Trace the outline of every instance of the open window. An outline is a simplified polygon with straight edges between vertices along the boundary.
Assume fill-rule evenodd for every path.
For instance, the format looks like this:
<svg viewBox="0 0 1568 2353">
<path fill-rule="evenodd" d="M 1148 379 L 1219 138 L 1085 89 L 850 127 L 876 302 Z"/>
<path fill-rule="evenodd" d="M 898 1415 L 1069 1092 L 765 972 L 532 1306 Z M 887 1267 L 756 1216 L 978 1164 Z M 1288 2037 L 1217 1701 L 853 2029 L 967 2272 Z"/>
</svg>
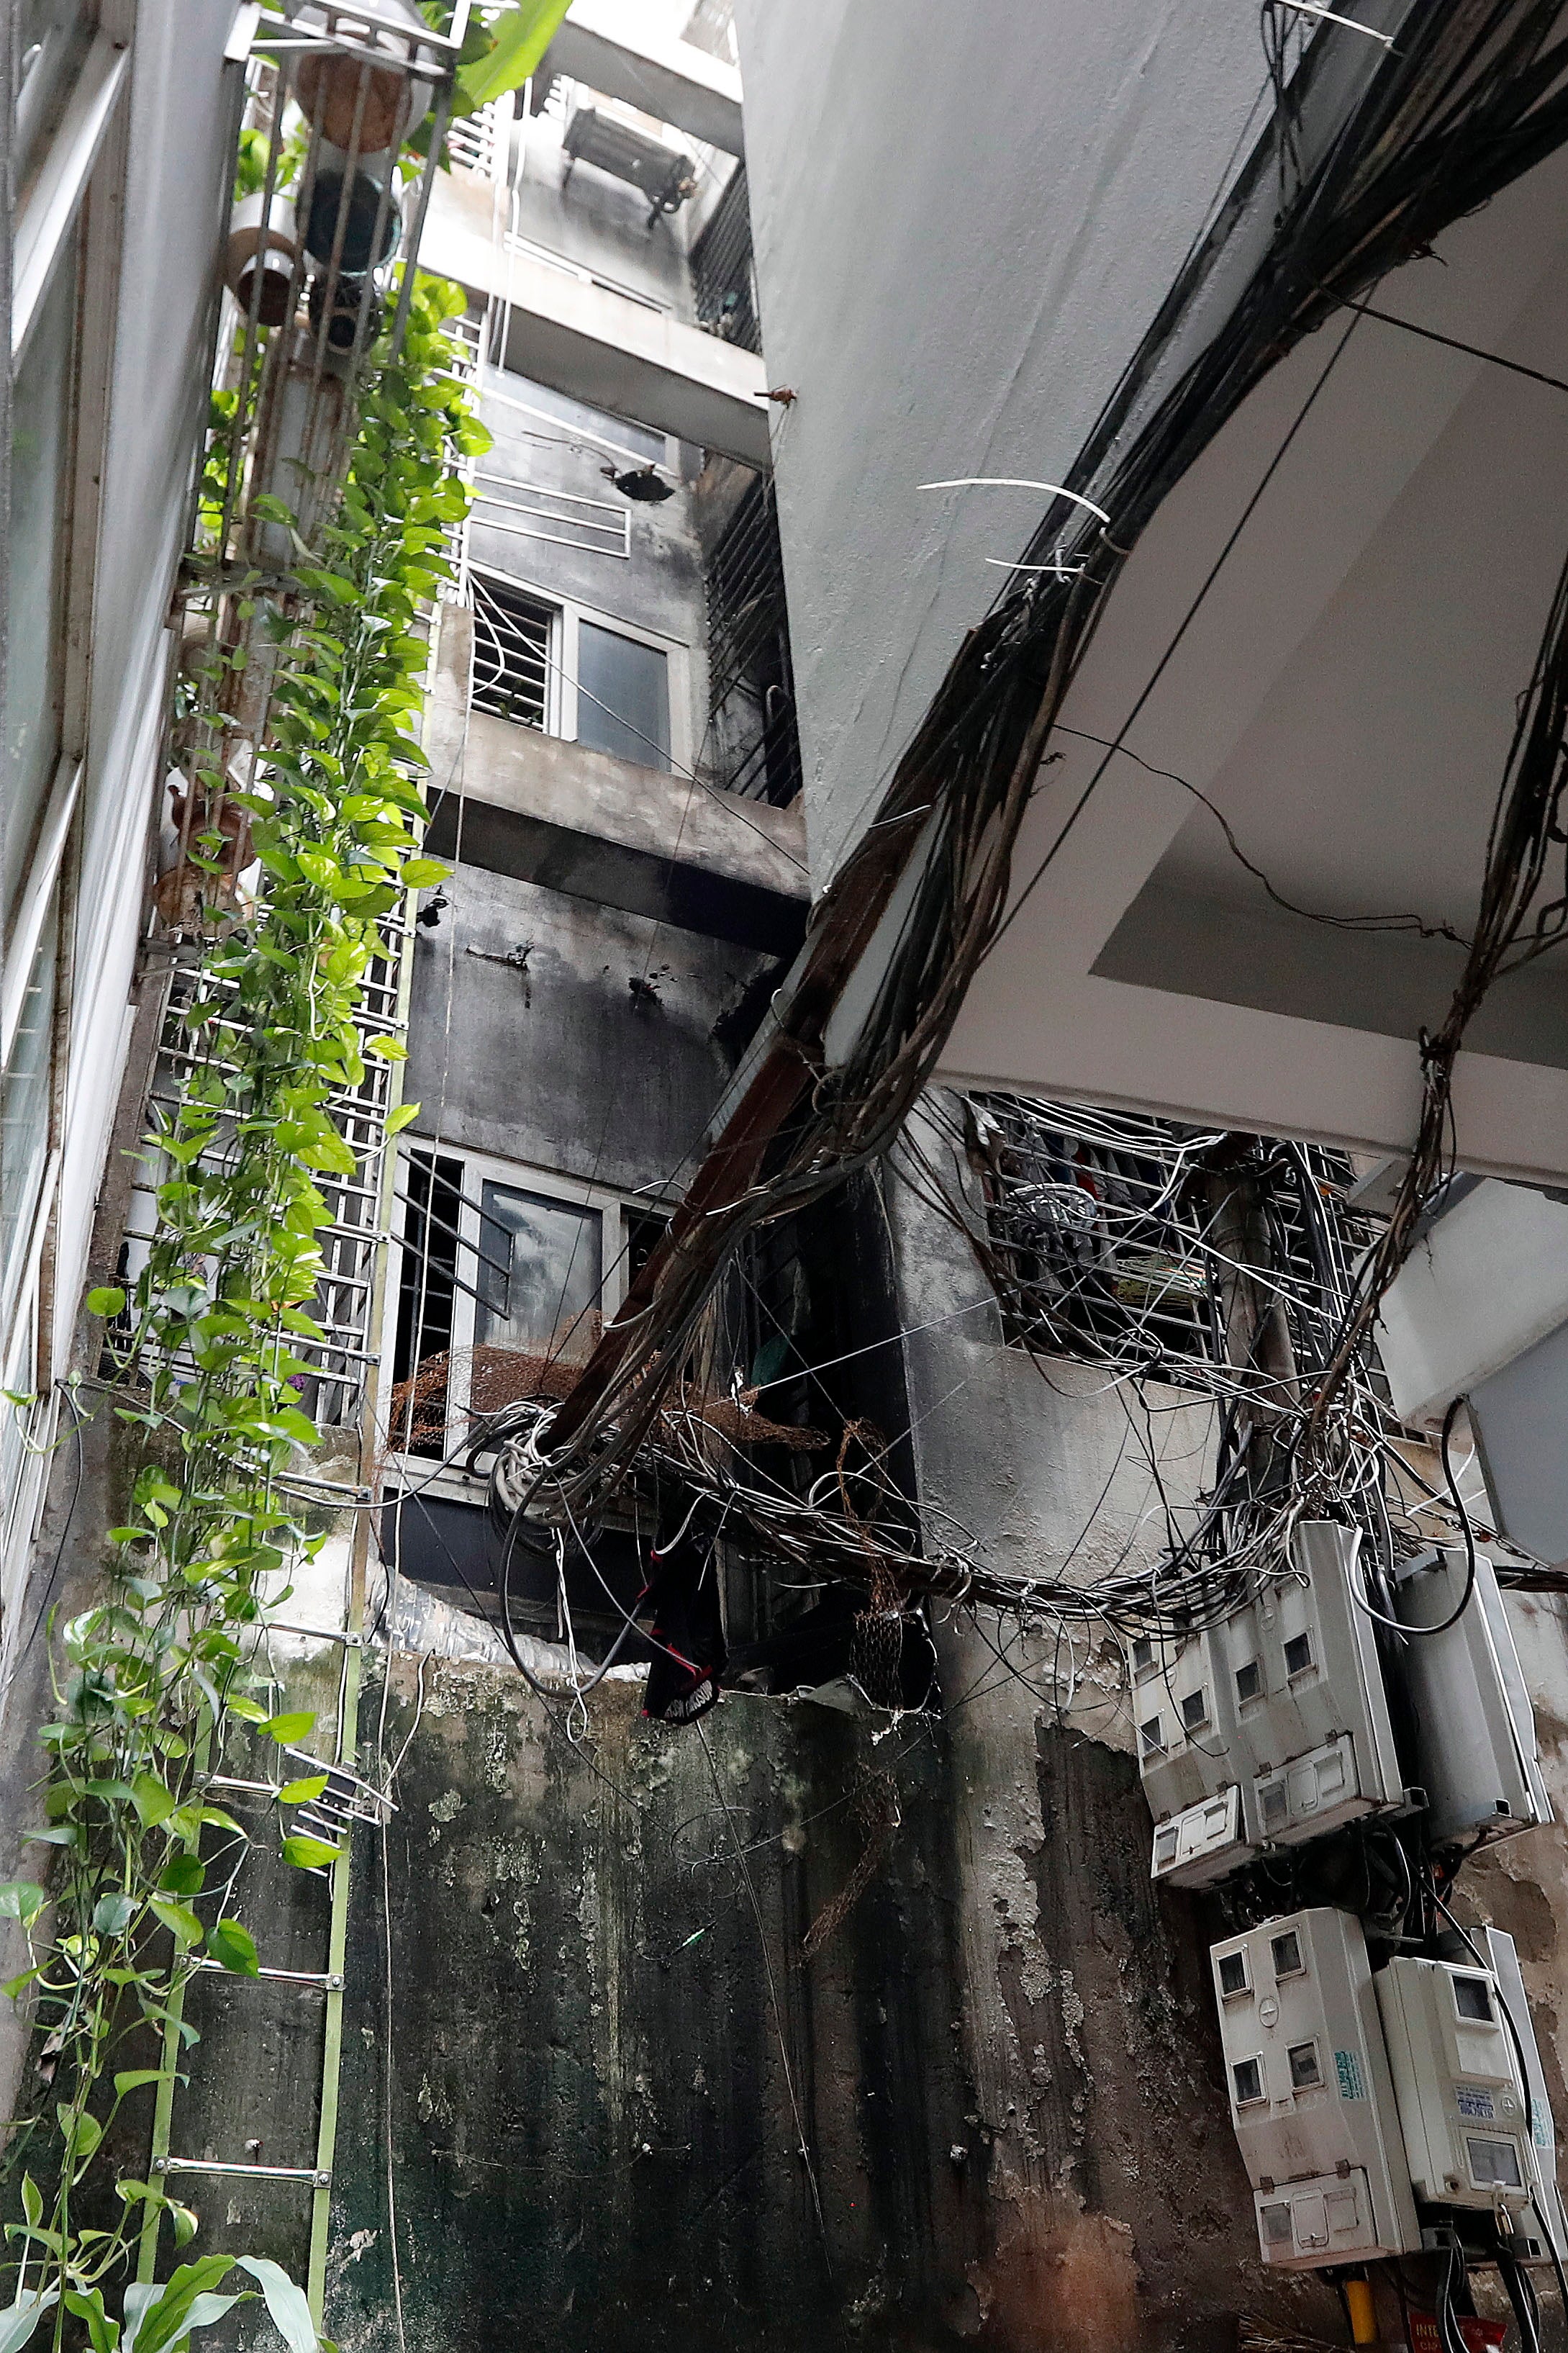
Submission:
<svg viewBox="0 0 1568 2353">
<path fill-rule="evenodd" d="M 472 702 L 475 710 L 574 742 L 636 765 L 668 772 L 689 767 L 686 648 L 617 618 L 542 594 L 498 572 L 472 566 L 475 636 Z"/>
<path fill-rule="evenodd" d="M 606 1190 L 481 1155 L 409 1139 L 401 1153 L 395 1183 L 396 1298 L 388 1439 L 391 1454 L 441 1461 L 474 1441 L 488 1416 L 524 1398 L 563 1396 L 626 1288 L 629 1246 L 663 1220 Z"/>
</svg>

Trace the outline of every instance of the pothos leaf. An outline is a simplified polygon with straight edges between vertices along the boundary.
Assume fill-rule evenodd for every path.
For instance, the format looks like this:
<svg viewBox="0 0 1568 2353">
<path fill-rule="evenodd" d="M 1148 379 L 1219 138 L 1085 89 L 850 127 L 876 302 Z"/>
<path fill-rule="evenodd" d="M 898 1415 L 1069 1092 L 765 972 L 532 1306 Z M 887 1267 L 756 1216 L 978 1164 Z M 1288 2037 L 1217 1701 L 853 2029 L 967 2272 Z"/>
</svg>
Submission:
<svg viewBox="0 0 1568 2353">
<path fill-rule="evenodd" d="M 239 1921 L 224 1917 L 207 1930 L 206 1942 L 208 1952 L 232 1973 L 256 1977 L 259 1975 L 259 1961 L 254 1939 Z"/>
</svg>

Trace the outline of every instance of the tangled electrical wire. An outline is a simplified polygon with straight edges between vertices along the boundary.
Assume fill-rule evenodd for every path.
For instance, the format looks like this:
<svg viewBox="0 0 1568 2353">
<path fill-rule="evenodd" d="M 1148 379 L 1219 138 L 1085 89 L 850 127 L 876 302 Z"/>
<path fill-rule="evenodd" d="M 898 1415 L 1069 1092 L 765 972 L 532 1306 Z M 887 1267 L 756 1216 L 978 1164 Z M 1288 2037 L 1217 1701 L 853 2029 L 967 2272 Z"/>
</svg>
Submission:
<svg viewBox="0 0 1568 2353">
<path fill-rule="evenodd" d="M 1268 129 L 1193 251 L 1025 553 L 1037 567 L 969 634 L 868 825 L 817 906 L 802 963 L 779 996 L 733 1114 L 551 1427 L 547 1445 L 562 1486 L 584 1513 L 626 1480 L 667 1396 L 689 1379 L 705 1305 L 726 1262 L 748 1233 L 820 1198 L 888 1151 L 931 1075 L 973 976 L 1008 919 L 1013 846 L 1065 693 L 1124 563 L 1161 504 L 1261 379 L 1300 341 L 1345 309 L 1351 332 L 1356 298 L 1568 138 L 1568 43 L 1558 37 L 1559 0 L 1412 0 L 1388 48 L 1325 23 L 1283 86 Z M 1488 942 L 1507 932 L 1532 869 L 1530 844 L 1552 838 L 1538 795 L 1531 823 L 1515 796 L 1494 833 L 1486 907 L 1461 1005 L 1429 1054 L 1426 1127 L 1443 1134 L 1452 1057 L 1469 1011 L 1503 965 Z M 852 1045 L 829 1067 L 827 1025 L 900 883 L 910 883 L 892 953 Z M 1514 780 L 1549 755 L 1556 694 L 1542 682 Z M 1366 1313 L 1342 1337 L 1330 1370 L 1335 1387 L 1347 1380 L 1374 1310 L 1378 1275 L 1363 1281 Z M 1387 1272 L 1415 1221 L 1396 1219 L 1378 1263 Z M 1254 226 L 1267 206 L 1274 227 L 1260 255 Z M 1342 1486 L 1354 1466 L 1327 1463 L 1321 1479 Z M 1331 1440 L 1325 1412 L 1310 1430 L 1315 1453 Z"/>
<path fill-rule="evenodd" d="M 1148 1581 L 1143 1625 L 1186 1632 L 1229 1613 L 1288 1565 L 1292 1529 L 1303 1518 L 1325 1518 L 1363 1532 L 1368 1609 L 1394 1625 L 1389 1588 L 1397 1561 L 1432 1542 L 1464 1542 L 1474 1577 L 1476 1524 L 1452 1466 L 1453 1408 L 1438 1441 L 1441 1489 L 1420 1475 L 1411 1440 L 1387 1399 L 1368 1330 L 1362 1331 L 1326 1413 L 1319 1410 L 1325 1378 L 1354 1322 L 1363 1271 L 1376 1253 L 1376 1226 L 1345 1203 L 1349 1168 L 1331 1152 L 1283 1140 L 1201 1132 L 1150 1117 L 1009 1096 L 928 1099 L 924 1119 L 942 1157 L 910 1131 L 894 1166 L 919 1198 L 963 1233 L 996 1293 L 1010 1336 L 1037 1357 L 1074 1357 L 1103 1366 L 1119 1383 L 1157 1383 L 1212 1403 L 1216 1414 L 1214 1474 L 1184 1533 L 1167 1498 L 1168 1545 Z"/>
</svg>

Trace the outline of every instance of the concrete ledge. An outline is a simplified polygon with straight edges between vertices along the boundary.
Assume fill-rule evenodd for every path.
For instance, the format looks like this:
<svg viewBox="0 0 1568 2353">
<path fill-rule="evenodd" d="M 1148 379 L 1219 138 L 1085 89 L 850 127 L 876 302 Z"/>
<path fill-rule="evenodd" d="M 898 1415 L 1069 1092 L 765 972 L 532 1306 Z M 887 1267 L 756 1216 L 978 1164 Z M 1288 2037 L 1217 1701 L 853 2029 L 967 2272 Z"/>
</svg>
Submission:
<svg viewBox="0 0 1568 2353">
<path fill-rule="evenodd" d="M 623 100 L 673 127 L 737 157 L 743 153 L 741 75 L 732 68 L 682 40 L 661 40 L 647 27 L 641 9 L 622 0 L 577 0 L 556 33 L 535 79 L 536 90 L 547 88 L 552 75 L 564 75 L 605 96 Z"/>
<path fill-rule="evenodd" d="M 774 955 L 793 955 L 803 935 L 808 901 L 801 812 L 717 795 L 681 777 L 641 767 L 481 712 L 469 715 L 461 810 L 460 861 Z M 458 802 L 449 795 L 438 807 L 426 844 L 434 856 L 458 856 Z M 443 681 L 435 701 L 446 701 L 455 681 Z"/>
<path fill-rule="evenodd" d="M 458 171 L 437 175 L 421 247 L 421 267 L 460 282 L 469 292 L 510 304 L 506 364 L 561 392 L 763 470 L 772 464 L 765 373 L 760 358 L 700 330 L 524 253 L 504 250 L 492 237 L 492 200 L 489 185 Z"/>
</svg>

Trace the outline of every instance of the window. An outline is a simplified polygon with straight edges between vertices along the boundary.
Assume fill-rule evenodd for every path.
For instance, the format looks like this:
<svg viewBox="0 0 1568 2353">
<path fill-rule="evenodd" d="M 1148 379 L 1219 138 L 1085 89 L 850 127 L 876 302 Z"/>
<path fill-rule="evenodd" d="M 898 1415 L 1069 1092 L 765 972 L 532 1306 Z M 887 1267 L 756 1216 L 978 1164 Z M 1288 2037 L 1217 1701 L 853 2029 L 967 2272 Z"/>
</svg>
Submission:
<svg viewBox="0 0 1568 2353">
<path fill-rule="evenodd" d="M 1282 1777 L 1271 1781 L 1259 1784 L 1259 1790 L 1263 1826 L 1268 1832 L 1274 1832 L 1283 1828 L 1289 1820 L 1289 1795 L 1286 1779 Z"/>
<path fill-rule="evenodd" d="M 1264 2095 L 1261 2059 L 1249 2058 L 1234 2064 L 1232 2069 L 1235 2100 L 1237 2106 L 1262 2100 Z"/>
<path fill-rule="evenodd" d="M 692 246 L 690 260 L 694 300 L 699 324 L 721 337 L 760 356 L 762 343 L 755 295 L 747 174 L 743 163 L 737 164 L 715 208 Z"/>
<path fill-rule="evenodd" d="M 1477 1977 L 1455 1976 L 1453 1981 L 1456 2007 L 1459 2017 L 1469 2021 L 1492 2022 L 1493 2015 L 1489 1987 L 1484 1978 Z"/>
<path fill-rule="evenodd" d="M 1139 1676 L 1148 1672 L 1153 1664 L 1153 1646 L 1152 1637 L 1141 1636 L 1134 1639 L 1131 1645 L 1131 1662 L 1134 1673 Z"/>
<path fill-rule="evenodd" d="M 578 630 L 576 741 L 638 765 L 668 771 L 671 765 L 668 658 L 662 649 L 584 619 Z"/>
<path fill-rule="evenodd" d="M 391 1447 L 402 1454 L 441 1460 L 460 1447 L 478 1419 L 522 1398 L 563 1396 L 597 1339 L 603 1318 L 619 1303 L 629 1280 L 619 1241 L 626 1205 L 610 1192 L 464 1151 L 452 1152 L 410 1138 L 400 1156 L 395 1185 L 398 1301 L 392 1355 Z"/>
<path fill-rule="evenodd" d="M 1236 1268 L 1215 1239 L 1207 1144 L 1196 1132 L 1169 1120 L 1011 1093 L 989 1092 L 967 1098 L 963 1145 L 984 1194 L 986 1263 L 1003 1303 L 1007 1339 L 1037 1354 L 1116 1366 L 1121 1372 L 1210 1394 L 1268 1377 L 1258 1366 L 1228 1362 Z M 1268 1204 L 1268 1282 L 1302 1362 L 1315 1361 L 1322 1291 L 1321 1239 L 1327 1215 L 1337 1249 L 1350 1258 L 1359 1250 L 1362 1223 L 1338 1206 L 1347 1164 L 1319 1151 L 1263 1155 L 1262 1139 L 1233 1138 L 1252 1156 L 1260 1199 Z"/>
<path fill-rule="evenodd" d="M 641 1271 L 670 1223 L 667 1216 L 658 1212 L 627 1208 L 623 1213 L 622 1223 L 625 1282 L 628 1287 Z"/>
<path fill-rule="evenodd" d="M 20 201 L 58 122 L 76 71 L 85 56 L 97 10 L 85 0 L 19 0 L 13 28 L 7 27 L 6 37 L 15 38 L 15 86 L 11 160 L 16 200 Z"/>
<path fill-rule="evenodd" d="M 1313 1664 L 1313 1650 L 1310 1634 L 1304 1632 L 1286 1641 L 1284 1648 L 1284 1661 L 1288 1675 L 1292 1678 L 1307 1672 Z"/>
<path fill-rule="evenodd" d="M 724 789 L 784 807 L 799 796 L 802 774 L 783 561 L 773 480 L 758 476 L 747 488 L 713 548 L 704 581 L 709 663 L 709 715 L 706 745 Z"/>
<path fill-rule="evenodd" d="M 4 739 L 8 782 L 4 821 L 4 913 L 8 923 L 60 754 L 66 645 L 64 622 L 71 479 L 72 365 L 76 337 L 79 245 L 73 236 L 61 249 L 29 336 L 14 392 L 10 536 L 10 634 L 5 685 Z"/>
<path fill-rule="evenodd" d="M 1139 1727 L 1141 1752 L 1145 1757 L 1163 1754 L 1164 1746 L 1161 1716 L 1157 1715 L 1143 1722 Z"/>
<path fill-rule="evenodd" d="M 1181 1705 L 1184 1726 L 1190 1734 L 1207 1725 L 1208 1718 L 1206 1692 L 1202 1689 L 1184 1695 Z"/>
<path fill-rule="evenodd" d="M 518 723 L 549 731 L 554 702 L 552 671 L 557 617 L 550 607 L 494 576 L 473 572 L 471 575 L 474 614 L 473 708 Z"/>
<path fill-rule="evenodd" d="M 1218 1980 L 1222 1996 L 1231 1996 L 1247 1990 L 1248 1986 L 1247 1958 L 1245 1949 L 1220 1954 L 1217 1964 Z"/>
<path fill-rule="evenodd" d="M 1291 2207 L 1287 2203 L 1274 2203 L 1262 2208 L 1260 2217 L 1263 2240 L 1266 2245 L 1272 2246 L 1290 2243 L 1292 2237 Z"/>
<path fill-rule="evenodd" d="M 1304 1968 L 1299 1938 L 1297 1932 L 1287 1932 L 1272 1938 L 1270 1946 L 1273 1970 L 1276 1978 L 1304 1972 Z"/>
<path fill-rule="evenodd" d="M 1479 2189 L 1521 2189 L 1523 2185 L 1518 2149 L 1511 2141 L 1467 2137 L 1467 2147 L 1473 2183 Z"/>
<path fill-rule="evenodd" d="M 1263 1689 L 1261 1671 L 1258 1662 L 1253 1661 L 1245 1662 L 1235 1670 L 1235 1678 L 1238 1703 L 1245 1704 L 1260 1696 Z"/>
<path fill-rule="evenodd" d="M 1177 1859 L 1180 1841 L 1179 1829 L 1173 1824 L 1164 1824 L 1156 1829 L 1153 1845 L 1152 1865 L 1155 1873 L 1169 1869 Z"/>
<path fill-rule="evenodd" d="M 1322 2080 L 1315 2042 L 1311 2041 L 1289 2048 L 1288 2056 L 1292 2088 L 1299 2090 L 1321 2086 Z"/>
<path fill-rule="evenodd" d="M 480 1219 L 484 1232 L 484 1254 L 479 1259 L 479 1293 L 474 1325 L 476 1345 L 500 1347 L 520 1354 L 543 1351 L 563 1363 L 581 1364 L 597 1338 L 597 1312 L 602 1288 L 602 1220 L 598 1209 L 574 1206 L 519 1187 L 486 1181 L 481 1187 Z"/>
<path fill-rule="evenodd" d="M 7 1324 L 21 1280 L 49 1149 L 53 1022 L 55 1010 L 58 938 L 58 901 L 36 950 L 9 1057 L 0 1076 L 0 1309 Z"/>
<path fill-rule="evenodd" d="M 689 770 L 686 649 L 563 599 L 547 597 L 506 575 L 470 565 L 475 626 L 472 707 L 519 725 L 531 726 L 645 768 Z"/>
</svg>

